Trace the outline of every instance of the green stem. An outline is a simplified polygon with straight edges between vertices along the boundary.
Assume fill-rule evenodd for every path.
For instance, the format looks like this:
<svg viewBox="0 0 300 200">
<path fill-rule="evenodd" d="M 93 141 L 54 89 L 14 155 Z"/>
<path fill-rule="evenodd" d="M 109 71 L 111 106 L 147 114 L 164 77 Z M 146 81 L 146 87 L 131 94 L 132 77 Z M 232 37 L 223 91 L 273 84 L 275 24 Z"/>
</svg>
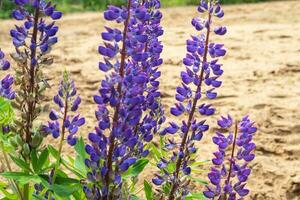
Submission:
<svg viewBox="0 0 300 200">
<path fill-rule="evenodd" d="M 68 99 L 67 94 L 65 100 L 65 104 L 64 115 L 62 125 L 62 132 L 59 145 L 58 157 L 57 160 L 54 170 L 52 179 L 50 184 L 54 184 L 56 179 L 58 169 L 59 169 L 61 161 L 61 157 L 62 149 L 64 141 L 65 133 L 65 127 L 64 125 L 67 118 L 68 104 Z M 50 191 L 49 193 L 48 200 L 50 200 L 52 196 Z"/>
<path fill-rule="evenodd" d="M 0 143 L 3 154 L 4 159 L 7 167 L 10 173 L 11 171 L 12 173 L 12 168 L 11 168 L 7 154 L 5 150 L 3 142 L 1 141 Z M 10 180 L 8 181 L 12 183 L 11 184 L 15 189 L 17 191 L 18 195 L 21 200 L 25 200 L 24 199 L 23 197 L 20 189 L 16 182 L 14 180 Z"/>
<path fill-rule="evenodd" d="M 185 155 L 187 155 L 186 148 L 186 146 L 187 140 L 192 123 L 199 99 L 195 98 L 194 99 L 192 105 L 192 106 L 188 119 L 187 126 L 187 130 L 183 136 L 180 147 L 179 151 L 184 151 Z M 168 200 L 175 200 L 175 194 L 179 186 L 178 180 L 181 166 L 182 166 L 183 158 L 178 158 L 176 162 L 176 166 L 174 174 L 174 179 L 171 184 L 171 189 L 169 195 Z M 207 29 L 205 41 L 205 48 L 203 58 L 203 64 L 207 62 L 208 53 L 210 36 L 210 26 L 208 26 Z M 199 77 L 200 80 L 197 87 L 196 92 L 197 93 L 201 93 L 201 89 L 204 77 L 204 70 L 202 65 L 201 71 Z M 208 21 L 211 21 L 212 16 L 210 12 L 208 12 Z M 210 0 L 210 8 L 212 5 L 212 0 Z M 191 138 L 195 137 L 194 136 L 194 133 L 192 133 Z"/>
<path fill-rule="evenodd" d="M 25 200 L 29 200 L 29 184 L 25 184 L 27 185 L 24 185 L 24 191 L 23 189 L 24 198 Z"/>
</svg>

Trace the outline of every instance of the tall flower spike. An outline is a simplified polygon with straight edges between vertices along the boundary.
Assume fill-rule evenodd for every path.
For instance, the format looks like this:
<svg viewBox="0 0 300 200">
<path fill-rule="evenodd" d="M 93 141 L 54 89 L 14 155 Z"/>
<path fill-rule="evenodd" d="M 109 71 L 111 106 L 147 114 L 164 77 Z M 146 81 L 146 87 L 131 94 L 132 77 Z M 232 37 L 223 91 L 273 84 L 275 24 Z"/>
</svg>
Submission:
<svg viewBox="0 0 300 200">
<path fill-rule="evenodd" d="M 167 128 L 162 131 L 162 135 L 178 133 L 181 138 L 180 143 L 170 139 L 165 148 L 169 150 L 174 150 L 173 155 L 166 165 L 158 165 L 161 171 L 153 180 L 154 185 L 163 185 L 161 188 L 170 187 L 170 191 L 165 194 L 169 200 L 179 199 L 183 198 L 190 192 L 189 187 L 190 180 L 188 175 L 192 172 L 190 165 L 193 154 L 196 152 L 195 142 L 201 140 L 203 135 L 209 128 L 205 120 L 197 120 L 195 116 L 198 111 L 201 116 L 209 116 L 215 113 L 215 108 L 210 104 L 203 103 L 199 104 L 200 99 L 204 99 L 205 95 L 207 100 L 214 99 L 217 97 L 216 88 L 220 87 L 222 83 L 219 79 L 223 72 L 221 68 L 222 65 L 218 63 L 218 59 L 225 55 L 226 51 L 223 44 L 212 43 L 210 39 L 214 29 L 212 23 L 214 17 L 221 18 L 224 14 L 218 2 L 213 0 L 206 1 L 202 0 L 198 8 L 199 12 L 204 14 L 208 18 L 204 19 L 196 17 L 192 20 L 192 24 L 197 31 L 203 31 L 199 35 L 193 36 L 187 42 L 187 53 L 183 61 L 186 70 L 181 72 L 182 84 L 176 88 L 176 99 L 178 102 L 171 109 L 171 114 L 177 117 L 184 118 L 182 117 L 188 115 L 187 119 L 180 124 L 173 122 Z M 220 28 L 216 27 L 215 35 L 223 35 L 227 32 L 225 27 Z M 175 168 L 174 172 L 168 168 L 172 163 Z M 161 190 L 160 195 L 163 194 L 163 190 Z M 165 158 L 163 160 L 169 160 Z"/>
<path fill-rule="evenodd" d="M 75 86 L 74 81 L 69 79 L 68 72 L 65 71 L 63 81 L 60 82 L 58 94 L 54 96 L 53 101 L 58 107 L 58 110 L 52 109 L 49 114 L 50 120 L 47 125 L 44 125 L 42 130 L 46 135 L 51 134 L 55 138 L 61 137 L 63 141 L 65 138 L 65 134 L 68 133 L 66 139 L 68 144 L 72 146 L 76 145 L 77 137 L 74 136 L 78 131 L 81 126 L 85 124 L 85 118 L 76 113 L 77 110 L 81 102 L 81 98 L 77 94 L 77 90 Z"/>
<path fill-rule="evenodd" d="M 78 132 L 79 128 L 85 124 L 85 118 L 76 113 L 77 109 L 78 109 L 81 102 L 81 98 L 77 94 L 77 90 L 73 80 L 70 80 L 69 75 L 67 71 L 65 71 L 63 76 L 63 80 L 61 81 L 57 95 L 54 96 L 53 101 L 58 106 L 58 111 L 52 109 L 49 114 L 50 122 L 49 120 L 48 125 L 44 125 L 42 128 L 42 133 L 46 135 L 50 134 L 55 138 L 60 137 L 60 141 L 59 145 L 58 154 L 59 155 L 54 168 L 49 176 L 49 183 L 54 185 L 56 178 L 57 174 L 61 161 L 61 154 L 65 139 L 69 145 L 74 146 L 77 142 L 77 137 L 74 135 Z M 49 199 L 54 199 L 51 192 L 47 191 L 45 195 Z M 36 192 L 40 192 L 37 189 Z"/>
<path fill-rule="evenodd" d="M 17 132 L 24 137 L 26 143 L 32 146 L 33 133 L 32 132 L 34 121 L 40 113 L 41 109 L 40 100 L 42 99 L 43 93 L 48 86 L 41 68 L 47 65 L 51 65 L 54 61 L 48 55 L 52 47 L 58 40 L 56 36 L 59 27 L 55 25 L 55 21 L 59 19 L 62 15 L 50 1 L 44 0 L 15 0 L 14 3 L 16 7 L 12 14 L 13 18 L 21 22 L 10 31 L 13 43 L 16 49 L 16 53 L 12 54 L 13 59 L 16 61 L 19 67 L 14 69 L 16 72 L 16 84 L 18 87 L 18 98 L 14 105 L 16 109 L 20 110 L 24 117 L 19 120 L 22 126 L 18 128 Z M 42 17 L 51 17 L 46 19 Z"/>
<path fill-rule="evenodd" d="M 124 23 L 124 31 L 114 28 L 105 27 L 106 31 L 101 34 L 104 44 L 99 46 L 98 52 L 103 56 L 103 60 L 99 64 L 99 69 L 104 72 L 112 71 L 101 83 L 98 95 L 94 96 L 95 103 L 99 105 L 95 114 L 98 121 L 98 125 L 93 132 L 89 134 L 89 139 L 91 144 L 86 145 L 86 151 L 90 157 L 85 163 L 90 170 L 87 176 L 92 183 L 92 188 L 86 186 L 84 190 L 88 199 L 122 199 L 122 174 L 126 171 L 141 158 L 147 156 L 149 152 L 145 147 L 146 143 L 151 141 L 155 133 L 159 130 L 160 126 L 165 120 L 164 114 L 160 102 L 160 93 L 158 90 L 160 73 L 157 68 L 163 63 L 160 57 L 163 47 L 158 38 L 163 32 L 160 22 L 162 15 L 158 9 L 160 8 L 160 2 L 156 0 L 139 1 L 137 0 L 129 0 L 126 7 L 121 7 L 109 6 L 107 11 L 104 12 L 104 18 L 109 21 L 115 21 L 118 23 Z"/>
<path fill-rule="evenodd" d="M 211 167 L 211 172 L 207 175 L 210 181 L 210 185 L 206 186 L 206 191 L 203 192 L 205 196 L 210 199 L 232 200 L 245 198 L 249 194 L 249 190 L 245 188 L 246 183 L 251 171 L 248 165 L 255 157 L 254 151 L 256 146 L 253 140 L 253 136 L 257 130 L 257 129 L 247 116 L 242 119 L 240 123 L 235 122 L 234 135 L 230 130 L 233 125 L 233 119 L 229 116 L 227 117 L 223 117 L 217 122 L 220 128 L 229 132 L 228 136 L 221 132 L 217 131 L 215 137 L 213 137 L 213 142 L 218 146 L 218 150 L 214 154 L 214 158 L 212 159 L 213 167 Z M 231 145 L 231 152 L 228 159 L 226 159 L 228 151 Z"/>
</svg>

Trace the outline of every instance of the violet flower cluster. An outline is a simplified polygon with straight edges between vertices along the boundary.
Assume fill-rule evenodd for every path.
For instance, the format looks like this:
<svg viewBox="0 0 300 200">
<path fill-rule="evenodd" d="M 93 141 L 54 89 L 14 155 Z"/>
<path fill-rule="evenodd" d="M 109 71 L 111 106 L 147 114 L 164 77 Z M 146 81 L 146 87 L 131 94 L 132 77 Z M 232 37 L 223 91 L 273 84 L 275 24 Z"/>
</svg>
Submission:
<svg viewBox="0 0 300 200">
<path fill-rule="evenodd" d="M 89 138 L 90 144 L 86 145 L 86 150 L 90 158 L 86 160 L 86 164 L 90 171 L 87 178 L 93 183 L 93 188 L 87 187 L 83 188 L 88 199 L 122 199 L 122 174 L 128 170 L 138 159 L 149 155 L 149 150 L 144 146 L 153 139 L 153 135 L 157 132 L 160 126 L 165 120 L 160 102 L 159 81 L 157 80 L 161 74 L 157 67 L 163 63 L 160 57 L 163 47 L 158 38 L 163 32 L 160 22 L 162 15 L 159 10 L 160 4 L 157 0 L 147 1 L 129 0 L 126 7 L 121 7 L 109 6 L 107 11 L 104 12 L 104 18 L 109 21 L 115 21 L 118 23 L 124 23 L 124 30 L 106 27 L 106 31 L 101 34 L 104 44 L 99 46 L 99 53 L 103 56 L 103 60 L 98 64 L 101 71 L 106 72 L 111 71 L 101 83 L 99 91 L 99 95 L 94 96 L 95 103 L 99 105 L 95 114 L 99 123 L 94 132 L 89 134 Z"/>
<path fill-rule="evenodd" d="M 61 134 L 63 139 L 67 130 L 68 135 L 66 139 L 69 145 L 74 146 L 77 141 L 77 137 L 74 135 L 78 132 L 79 128 L 85 124 L 85 118 L 76 113 L 78 109 L 81 102 L 81 98 L 77 94 L 77 90 L 73 80 L 69 80 L 68 75 L 65 75 L 64 80 L 60 83 L 59 87 L 58 94 L 54 96 L 53 101 L 58 106 L 59 110 L 52 109 L 49 115 L 51 121 L 47 123 L 49 124 L 43 126 L 43 132 L 47 134 L 52 134 L 53 138 L 58 138 Z M 62 120 L 62 123 L 59 121 Z M 69 113 L 73 113 L 72 115 Z"/>
<path fill-rule="evenodd" d="M 10 100 L 14 99 L 16 97 L 16 93 L 15 92 L 12 88 L 12 86 L 14 82 L 14 78 L 9 74 L 8 74 L 1 80 L 0 85 L 0 96 L 1 96 Z M 0 70 L 6 71 L 7 70 L 10 68 L 10 63 L 6 58 L 4 53 L 0 48 Z"/>
<path fill-rule="evenodd" d="M 26 0 L 13 0 L 17 7 L 18 8 L 13 11 L 12 15 L 15 19 L 20 21 L 24 21 L 24 24 L 21 26 L 16 26 L 14 30 L 13 28 L 10 33 L 13 39 L 13 43 L 16 48 L 22 47 L 26 47 L 35 52 L 39 49 L 41 54 L 48 53 L 51 48 L 51 46 L 57 43 L 57 39 L 56 34 L 58 30 L 58 26 L 55 26 L 55 22 L 48 23 L 42 18 L 42 15 L 51 17 L 53 21 L 61 18 L 62 13 L 56 10 L 54 5 L 49 1 L 47 4 L 46 0 L 32 0 L 34 1 Z M 30 65 L 34 67 L 38 64 L 38 55 L 31 55 Z M 31 8 L 35 9 L 34 15 L 26 8 Z M 27 39 L 30 39 L 30 44 L 27 43 Z M 31 30 L 33 30 L 32 35 Z M 36 36 L 39 35 L 39 37 Z"/>
<path fill-rule="evenodd" d="M 172 121 L 169 126 L 161 132 L 162 135 L 170 134 L 173 135 L 177 133 L 181 139 L 179 143 L 173 139 L 169 139 L 165 147 L 168 151 L 173 151 L 172 159 L 162 158 L 158 165 L 162 173 L 156 175 L 152 180 L 154 184 L 159 185 L 164 184 L 170 186 L 169 199 L 172 200 L 178 197 L 183 197 L 189 193 L 189 182 L 185 177 L 191 174 L 190 164 L 191 160 L 191 155 L 197 151 L 194 143 L 201 140 L 203 135 L 209 128 L 205 120 L 198 120 L 195 116 L 197 112 L 201 115 L 206 117 L 214 114 L 215 110 L 210 103 L 199 104 L 200 99 L 205 99 L 209 100 L 217 98 L 216 88 L 220 87 L 222 83 L 219 79 L 223 72 L 219 63 L 218 59 L 226 54 L 223 44 L 210 42 L 210 38 L 213 31 L 217 35 L 224 35 L 226 32 L 226 28 L 222 26 L 213 28 L 212 22 L 214 17 L 221 18 L 225 15 L 218 2 L 202 0 L 198 8 L 198 12 L 205 15 L 207 19 L 197 18 L 192 19 L 192 24 L 197 31 L 204 31 L 198 35 L 192 36 L 187 42 L 187 50 L 188 52 L 183 60 L 186 70 L 181 72 L 182 84 L 176 88 L 176 97 L 177 103 L 171 109 L 171 114 L 182 119 L 184 115 L 189 117 L 180 124 Z M 175 163 L 175 171 L 168 170 L 169 163 Z"/>
<path fill-rule="evenodd" d="M 56 10 L 56 6 L 51 3 L 51 1 L 41 0 L 14 0 L 15 8 L 12 13 L 13 18 L 21 22 L 10 31 L 13 43 L 16 49 L 16 53 L 11 54 L 13 59 L 17 62 L 18 67 L 14 69 L 16 73 L 15 79 L 17 80 L 15 83 L 17 87 L 18 100 L 14 102 L 14 108 L 18 110 L 22 113 L 21 117 L 18 119 L 21 123 L 16 127 L 16 131 L 21 135 L 25 142 L 31 146 L 34 133 L 32 132 L 35 119 L 41 114 L 42 109 L 41 100 L 43 99 L 44 91 L 48 88 L 42 68 L 53 63 L 53 58 L 47 56 L 53 46 L 58 40 L 56 36 L 59 27 L 55 25 L 55 21 L 61 18 L 62 13 Z"/>
<path fill-rule="evenodd" d="M 213 137 L 213 141 L 218 147 L 218 151 L 215 152 L 212 161 L 214 167 L 211 168 L 211 172 L 207 175 L 210 181 L 210 186 L 209 184 L 203 194 L 210 199 L 232 200 L 239 199 L 244 199 L 249 194 L 249 190 L 245 188 L 247 180 L 251 172 L 251 170 L 248 165 L 255 157 L 254 151 L 256 147 L 255 143 L 253 141 L 253 136 L 257 130 L 252 121 L 246 116 L 242 119 L 240 123 L 236 122 L 234 133 L 229 130 L 234 126 L 233 119 L 229 116 L 227 117 L 223 117 L 218 122 L 218 124 L 221 129 L 229 131 L 227 137 L 224 133 L 217 131 L 215 137 Z M 229 156 L 225 153 L 231 146 L 231 152 Z"/>
</svg>

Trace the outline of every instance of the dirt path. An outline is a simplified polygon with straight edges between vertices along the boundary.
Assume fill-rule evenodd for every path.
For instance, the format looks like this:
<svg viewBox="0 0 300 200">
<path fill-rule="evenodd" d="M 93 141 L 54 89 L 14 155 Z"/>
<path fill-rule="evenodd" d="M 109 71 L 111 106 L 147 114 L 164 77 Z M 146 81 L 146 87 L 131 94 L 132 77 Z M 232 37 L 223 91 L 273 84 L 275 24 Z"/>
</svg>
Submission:
<svg viewBox="0 0 300 200">
<path fill-rule="evenodd" d="M 239 117 L 248 114 L 257 122 L 260 131 L 255 138 L 257 145 L 257 157 L 253 164 L 253 171 L 248 186 L 251 190 L 251 199 L 270 200 L 286 199 L 291 200 L 300 199 L 300 61 L 300 1 L 288 1 L 287 2 L 265 3 L 249 5 L 225 6 L 226 16 L 223 22 L 228 28 L 228 35 L 222 39 L 228 50 L 228 54 L 223 61 L 225 73 L 223 77 L 224 85 L 219 91 L 220 95 L 216 103 L 218 110 L 218 115 L 230 113 Z M 95 106 L 91 100 L 97 89 L 103 75 L 97 68 L 97 63 L 101 59 L 97 52 L 97 47 L 101 40 L 99 34 L 103 29 L 104 21 L 101 13 L 68 14 L 60 23 L 59 43 L 55 47 L 53 54 L 55 58 L 55 64 L 47 71 L 53 87 L 50 93 L 52 95 L 57 88 L 58 79 L 64 68 L 71 70 L 83 100 L 81 111 L 88 119 L 88 123 L 81 135 L 87 135 L 93 128 L 95 124 L 94 113 Z M 163 73 L 161 80 L 161 87 L 164 97 L 163 101 L 167 110 L 172 105 L 175 88 L 179 83 L 179 73 L 182 68 L 181 60 L 185 53 L 185 41 L 191 33 L 195 33 L 190 24 L 191 18 L 197 14 L 193 7 L 163 9 L 164 15 L 163 24 L 165 28 L 165 34 L 163 38 L 165 49 L 163 55 L 165 63 L 161 69 Z M 0 21 L 0 47 L 7 52 L 13 51 L 10 41 L 7 35 L 9 28 L 13 26 L 14 22 L 9 20 Z M 215 148 L 211 143 L 212 131 L 204 137 L 203 141 L 199 143 L 200 151 L 199 157 L 204 160 L 211 157 L 210 151 Z M 216 119 L 210 120 L 215 123 Z"/>
</svg>

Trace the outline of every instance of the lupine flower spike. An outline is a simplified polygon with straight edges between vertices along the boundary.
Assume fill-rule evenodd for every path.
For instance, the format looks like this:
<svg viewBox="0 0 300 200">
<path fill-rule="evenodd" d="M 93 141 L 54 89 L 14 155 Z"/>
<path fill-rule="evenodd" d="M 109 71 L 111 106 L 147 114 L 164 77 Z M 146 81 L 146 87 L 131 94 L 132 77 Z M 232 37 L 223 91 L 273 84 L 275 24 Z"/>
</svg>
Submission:
<svg viewBox="0 0 300 200">
<path fill-rule="evenodd" d="M 249 194 L 249 190 L 245 188 L 247 180 L 251 172 L 251 170 L 248 165 L 255 157 L 254 151 L 256 147 L 255 143 L 253 141 L 253 136 L 257 130 L 252 121 L 246 116 L 239 122 L 234 123 L 232 118 L 229 116 L 227 117 L 223 117 L 217 122 L 220 128 L 229 132 L 227 136 L 224 133 L 217 131 L 215 137 L 213 137 L 213 141 L 218 147 L 218 151 L 215 152 L 212 161 L 214 167 L 211 167 L 211 171 L 208 175 L 210 182 L 203 194 L 208 198 L 211 199 L 230 200 L 243 199 Z M 234 133 L 230 132 L 233 125 L 234 127 Z M 228 157 L 227 152 L 231 148 L 231 152 Z"/>
<path fill-rule="evenodd" d="M 128 170 L 139 159 L 148 155 L 149 151 L 145 147 L 146 142 L 150 142 L 164 120 L 163 111 L 159 102 L 160 96 L 158 89 L 159 83 L 157 80 L 160 76 L 158 66 L 162 64 L 162 60 L 160 56 L 163 47 L 158 39 L 163 33 L 160 23 L 162 15 L 158 10 L 160 7 L 160 2 L 156 0 L 149 1 L 128 0 L 127 7 L 121 7 L 109 6 L 107 11 L 104 12 L 104 18 L 109 21 L 115 21 L 118 23 L 124 23 L 124 31 L 114 28 L 105 27 L 106 31 L 101 34 L 104 44 L 99 46 L 99 53 L 103 56 L 103 60 L 99 64 L 99 69 L 104 72 L 112 71 L 101 83 L 99 91 L 99 95 L 94 96 L 95 103 L 99 105 L 95 115 L 99 122 L 94 132 L 89 134 L 90 145 L 86 145 L 86 151 L 90 157 L 86 162 L 87 167 L 91 169 L 88 174 L 88 178 L 93 184 L 93 188 L 85 187 L 84 190 L 88 199 L 123 199 L 122 188 L 122 174 Z"/>
<path fill-rule="evenodd" d="M 75 135 L 78 131 L 81 126 L 85 124 L 85 118 L 76 113 L 78 109 L 81 102 L 81 98 L 77 94 L 77 90 L 75 86 L 74 81 L 69 79 L 68 72 L 64 72 L 64 77 L 59 86 L 59 90 L 57 94 L 53 97 L 53 102 L 58 106 L 59 110 L 52 109 L 50 112 L 49 117 L 51 121 L 43 127 L 43 132 L 46 134 L 51 134 L 55 138 L 61 137 L 61 141 L 65 139 L 65 134 L 68 134 L 66 138 L 68 144 L 72 146 L 76 145 L 77 138 Z M 74 115 L 70 115 L 71 112 Z M 60 120 L 62 121 L 60 124 Z"/>
<path fill-rule="evenodd" d="M 190 181 L 187 176 L 192 172 L 190 165 L 192 161 L 191 157 L 197 150 L 194 144 L 202 139 L 203 134 L 210 128 L 206 123 L 205 119 L 201 120 L 197 120 L 195 116 L 198 111 L 201 116 L 209 116 L 215 114 L 215 108 L 210 104 L 203 103 L 199 104 L 200 99 L 206 98 L 208 100 L 217 98 L 216 88 L 220 87 L 222 83 L 219 79 L 223 72 L 221 68 L 222 65 L 218 63 L 218 58 L 224 56 L 226 52 L 223 44 L 214 43 L 210 41 L 213 32 L 217 35 L 224 35 L 226 32 L 226 28 L 222 26 L 214 28 L 212 24 L 214 17 L 222 18 L 224 13 L 217 1 L 210 0 L 208 1 L 202 0 L 198 8 L 199 13 L 205 15 L 207 19 L 195 18 L 191 22 L 197 31 L 202 31 L 204 32 L 194 36 L 187 41 L 187 50 L 188 52 L 183 60 L 186 70 L 181 72 L 182 84 L 176 88 L 176 100 L 178 101 L 171 110 L 171 114 L 181 119 L 186 115 L 189 117 L 180 124 L 173 122 L 160 134 L 164 135 L 169 134 L 173 135 L 178 133 L 181 139 L 179 143 L 171 139 L 166 145 L 167 150 L 174 150 L 173 155 L 171 159 L 163 158 L 157 165 L 161 172 L 152 180 L 155 185 L 163 185 L 161 188 L 170 187 L 167 197 L 169 200 L 180 199 L 190 193 L 189 186 Z M 171 163 L 175 163 L 175 171 L 167 170 Z M 161 190 L 161 194 L 164 192 Z"/>
<path fill-rule="evenodd" d="M 32 147 L 31 143 L 34 136 L 32 132 L 34 121 L 40 113 L 42 109 L 40 103 L 43 93 L 48 86 L 44 78 L 42 67 L 53 64 L 53 59 L 47 56 L 53 46 L 58 40 L 56 36 L 59 27 L 55 25 L 55 21 L 61 18 L 62 13 L 56 10 L 55 6 L 50 1 L 42 0 L 13 0 L 14 4 L 16 5 L 16 9 L 12 12 L 12 16 L 21 23 L 11 30 L 10 33 L 14 45 L 16 49 L 16 53 L 12 54 L 13 59 L 17 62 L 18 67 L 13 69 L 16 71 L 16 84 L 18 87 L 18 98 L 16 102 L 14 102 L 14 107 L 22 112 L 24 117 L 20 120 L 20 126 L 16 132 L 20 133 L 24 137 L 24 141 Z M 42 17 L 50 17 L 46 20 Z"/>
<path fill-rule="evenodd" d="M 42 129 L 42 133 L 46 135 L 51 135 L 55 138 L 60 138 L 58 153 L 59 157 L 57 160 L 55 167 L 52 171 L 49 177 L 49 183 L 54 185 L 56 178 L 58 168 L 59 169 L 62 150 L 65 139 L 66 139 L 67 143 L 72 146 L 76 145 L 77 139 L 76 134 L 81 126 L 85 125 L 85 118 L 76 113 L 78 109 L 81 102 L 81 98 L 77 94 L 77 90 L 73 80 L 70 80 L 69 75 L 67 71 L 65 71 L 63 76 L 63 80 L 61 81 L 57 95 L 54 96 L 53 101 L 57 106 L 59 110 L 52 109 L 50 112 L 49 117 L 51 121 L 48 122 L 48 125 L 44 125 Z M 51 195 L 48 191 L 46 196 L 50 198 Z M 36 185 L 36 189 L 42 187 L 41 185 Z M 39 190 L 35 191 L 38 192 Z"/>
</svg>

